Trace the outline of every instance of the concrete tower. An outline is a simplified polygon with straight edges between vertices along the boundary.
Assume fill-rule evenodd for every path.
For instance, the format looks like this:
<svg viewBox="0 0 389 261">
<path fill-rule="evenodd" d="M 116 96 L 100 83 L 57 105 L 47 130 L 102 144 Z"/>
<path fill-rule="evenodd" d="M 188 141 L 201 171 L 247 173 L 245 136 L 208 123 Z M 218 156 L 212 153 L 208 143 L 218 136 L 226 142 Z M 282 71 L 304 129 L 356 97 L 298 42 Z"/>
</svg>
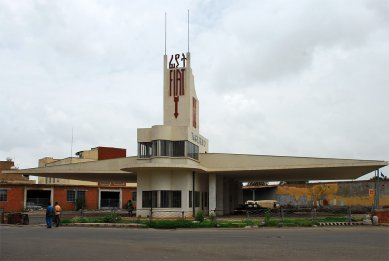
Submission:
<svg viewBox="0 0 389 261">
<path fill-rule="evenodd" d="M 198 153 L 204 153 L 208 152 L 208 140 L 199 134 L 199 101 L 196 94 L 193 73 L 192 73 L 190 52 L 186 53 L 176 54 L 170 56 L 164 55 L 164 78 L 163 87 L 164 91 L 163 104 L 163 117 L 164 115 L 163 125 L 156 125 L 149 128 L 138 129 L 138 156 L 142 158 L 157 157 L 161 156 L 166 157 L 188 157 L 198 161 Z"/>
</svg>

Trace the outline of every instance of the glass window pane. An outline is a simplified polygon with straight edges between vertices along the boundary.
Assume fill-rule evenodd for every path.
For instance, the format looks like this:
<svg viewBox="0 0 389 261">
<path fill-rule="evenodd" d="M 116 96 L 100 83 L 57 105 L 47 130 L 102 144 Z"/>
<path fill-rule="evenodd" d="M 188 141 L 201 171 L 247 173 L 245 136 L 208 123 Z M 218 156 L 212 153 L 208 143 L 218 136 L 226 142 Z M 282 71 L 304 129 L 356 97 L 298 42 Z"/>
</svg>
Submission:
<svg viewBox="0 0 389 261">
<path fill-rule="evenodd" d="M 196 145 L 188 141 L 187 144 L 188 157 L 198 160 L 199 147 Z"/>
<path fill-rule="evenodd" d="M 142 142 L 138 143 L 138 157 L 143 158 L 148 158 L 152 156 L 152 143 L 150 142 Z"/>
<path fill-rule="evenodd" d="M 161 191 L 161 202 L 160 207 L 163 208 L 169 208 L 169 207 L 170 191 Z"/>
<path fill-rule="evenodd" d="M 85 201 L 85 191 L 77 191 L 77 198 L 80 199 L 84 199 Z"/>
<path fill-rule="evenodd" d="M 151 198 L 152 192 L 150 191 L 142 191 L 142 206 L 143 208 L 147 208 L 151 207 Z"/>
<path fill-rule="evenodd" d="M 7 201 L 7 192 L 9 192 L 5 189 L 0 189 L 0 201 Z"/>
<path fill-rule="evenodd" d="M 173 143 L 173 157 L 184 157 L 185 155 L 185 141 L 175 141 L 171 142 Z"/>
<path fill-rule="evenodd" d="M 171 141 L 165 140 L 161 140 L 160 142 L 161 146 L 160 150 L 161 152 L 160 156 L 169 156 L 173 155 L 171 153 Z"/>
<path fill-rule="evenodd" d="M 73 190 L 68 190 L 67 193 L 67 201 L 70 202 L 75 202 L 75 191 Z"/>
<path fill-rule="evenodd" d="M 195 192 L 195 196 L 194 201 L 195 207 L 200 207 L 200 192 L 196 191 Z"/>
<path fill-rule="evenodd" d="M 158 147 L 159 142 L 158 140 L 154 140 L 153 142 L 152 140 L 152 156 L 159 156 L 159 145 Z"/>
<path fill-rule="evenodd" d="M 172 205 L 171 207 L 174 208 L 181 208 L 181 191 L 172 191 L 172 192 L 173 197 L 172 195 L 173 200 Z"/>
</svg>

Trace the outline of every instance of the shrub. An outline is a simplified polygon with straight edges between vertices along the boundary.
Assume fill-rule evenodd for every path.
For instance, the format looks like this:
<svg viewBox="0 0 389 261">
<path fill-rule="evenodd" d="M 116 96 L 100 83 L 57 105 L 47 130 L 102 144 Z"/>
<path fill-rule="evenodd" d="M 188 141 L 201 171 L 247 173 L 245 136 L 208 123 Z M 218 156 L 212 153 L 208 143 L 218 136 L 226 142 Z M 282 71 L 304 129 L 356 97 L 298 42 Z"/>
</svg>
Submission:
<svg viewBox="0 0 389 261">
<path fill-rule="evenodd" d="M 69 222 L 74 223 L 88 223 L 89 221 L 89 219 L 85 217 L 82 217 L 76 216 L 70 219 L 72 220 Z"/>
<path fill-rule="evenodd" d="M 122 219 L 120 215 L 116 213 L 112 213 L 103 217 L 103 222 L 106 223 L 116 223 L 120 221 L 122 220 L 120 219 Z"/>
<path fill-rule="evenodd" d="M 79 196 L 76 200 L 75 204 L 76 210 L 77 211 L 81 209 L 84 209 L 86 207 L 85 198 L 80 197 Z"/>
<path fill-rule="evenodd" d="M 254 226 L 255 224 L 256 223 L 252 220 L 246 219 L 244 222 L 246 226 Z"/>
<path fill-rule="evenodd" d="M 271 210 L 269 209 L 268 208 L 265 212 L 265 224 L 268 224 L 270 222 L 271 214 Z"/>
<path fill-rule="evenodd" d="M 204 220 L 204 212 L 201 210 L 199 210 L 196 214 L 195 220 L 201 222 L 205 221 Z"/>
<path fill-rule="evenodd" d="M 215 213 L 211 213 L 209 216 L 210 221 L 213 223 L 216 221 L 216 217 Z"/>
</svg>

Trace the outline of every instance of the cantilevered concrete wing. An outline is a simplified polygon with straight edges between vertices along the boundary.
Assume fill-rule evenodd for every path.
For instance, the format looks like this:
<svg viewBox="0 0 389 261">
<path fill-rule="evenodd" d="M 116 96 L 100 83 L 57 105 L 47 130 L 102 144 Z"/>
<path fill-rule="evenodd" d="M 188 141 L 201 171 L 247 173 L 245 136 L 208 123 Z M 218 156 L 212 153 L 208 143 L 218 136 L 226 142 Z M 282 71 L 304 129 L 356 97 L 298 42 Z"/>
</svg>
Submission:
<svg viewBox="0 0 389 261">
<path fill-rule="evenodd" d="M 385 161 L 364 160 L 344 159 L 321 158 L 301 157 L 279 156 L 250 155 L 236 154 L 209 153 L 200 155 L 200 162 L 204 169 L 209 173 L 222 174 L 241 181 L 275 181 L 330 180 L 355 179 L 389 164 Z"/>
<path fill-rule="evenodd" d="M 135 165 L 138 157 L 129 157 L 127 158 L 121 158 L 105 160 L 77 163 L 62 165 L 43 167 L 45 168 L 35 168 L 19 170 L 15 170 L 5 171 L 9 174 L 19 174 L 36 176 L 69 179 L 88 181 L 97 181 L 95 182 L 104 181 L 127 182 L 136 182 L 136 174 L 120 170 L 124 167 L 130 164 Z"/>
<path fill-rule="evenodd" d="M 182 158 L 164 158 L 140 159 L 136 157 L 131 157 L 97 161 L 28 169 L 20 170 L 6 171 L 3 173 L 12 174 L 18 174 L 38 176 L 70 179 L 90 181 L 107 181 L 136 182 L 137 178 L 137 173 L 143 170 L 152 171 L 158 174 L 158 170 L 169 170 L 173 171 L 188 170 L 204 173 L 211 173 L 225 176 L 242 181 L 285 181 L 308 180 L 332 180 L 355 179 L 377 169 L 388 165 L 388 162 L 382 161 L 345 159 L 316 158 L 300 157 L 278 156 L 249 155 L 239 154 L 206 153 L 200 155 L 199 161 L 195 161 Z"/>
</svg>

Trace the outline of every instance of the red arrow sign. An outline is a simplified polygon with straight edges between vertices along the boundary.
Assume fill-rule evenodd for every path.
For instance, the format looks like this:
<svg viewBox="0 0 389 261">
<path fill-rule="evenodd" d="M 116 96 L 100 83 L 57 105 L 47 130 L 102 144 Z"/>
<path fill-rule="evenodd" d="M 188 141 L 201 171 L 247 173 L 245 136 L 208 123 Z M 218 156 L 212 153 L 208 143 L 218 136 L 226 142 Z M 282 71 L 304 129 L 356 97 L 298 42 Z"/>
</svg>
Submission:
<svg viewBox="0 0 389 261">
<path fill-rule="evenodd" d="M 175 118 L 177 118 L 179 114 L 178 112 L 178 108 L 179 96 L 174 96 L 175 108 L 175 113 L 174 114 Z"/>
</svg>

